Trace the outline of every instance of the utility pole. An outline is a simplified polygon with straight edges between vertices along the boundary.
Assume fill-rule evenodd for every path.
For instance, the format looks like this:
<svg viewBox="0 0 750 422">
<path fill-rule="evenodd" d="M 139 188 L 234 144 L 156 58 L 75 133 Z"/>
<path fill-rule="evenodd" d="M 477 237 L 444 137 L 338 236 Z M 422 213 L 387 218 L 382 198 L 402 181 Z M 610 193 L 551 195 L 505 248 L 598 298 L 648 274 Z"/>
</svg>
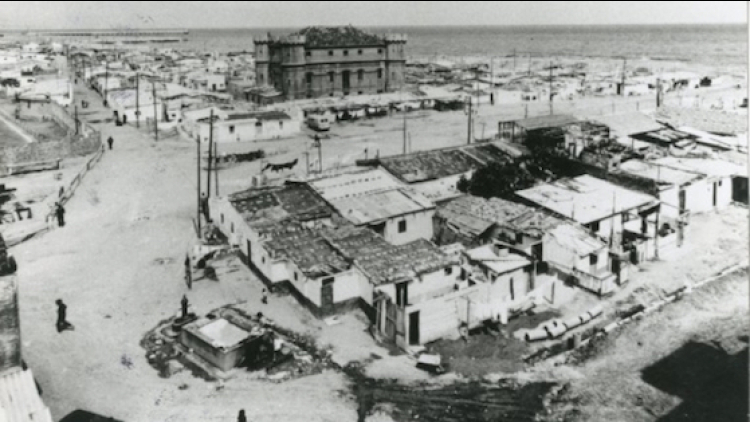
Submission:
<svg viewBox="0 0 750 422">
<path fill-rule="evenodd" d="M 79 133 L 79 126 L 80 124 L 78 114 L 78 107 L 76 104 L 74 109 L 75 111 L 75 134 L 78 135 Z"/>
<path fill-rule="evenodd" d="M 407 154 L 407 118 L 406 116 L 407 112 L 407 108 L 405 105 L 403 115 L 404 116 L 403 121 L 403 154 Z"/>
<path fill-rule="evenodd" d="M 626 75 L 626 68 L 627 60 L 625 57 L 623 60 L 623 66 L 621 78 L 622 94 L 624 97 L 625 95 Z"/>
<path fill-rule="evenodd" d="M 517 54 L 516 50 L 514 47 L 513 54 L 513 74 L 515 78 L 516 67 L 516 64 Z"/>
<path fill-rule="evenodd" d="M 467 140 L 467 144 L 471 144 L 472 130 L 472 117 L 473 112 L 472 107 L 472 101 L 470 95 L 468 98 L 468 125 Z"/>
<path fill-rule="evenodd" d="M 208 158 L 207 173 L 207 198 L 211 198 L 211 180 L 212 158 L 213 144 L 213 128 L 214 112 L 212 107 L 210 114 L 209 131 Z"/>
<path fill-rule="evenodd" d="M 105 88 L 104 99 L 103 103 L 105 107 L 108 106 L 108 99 L 107 101 L 108 93 L 108 83 L 109 67 L 109 63 L 110 62 L 106 61 L 105 68 Z"/>
<path fill-rule="evenodd" d="M 154 125 L 155 141 L 158 141 L 158 120 L 157 103 L 156 98 L 155 81 L 152 81 L 152 97 L 154 108 Z"/>
<path fill-rule="evenodd" d="M 140 78 L 138 73 L 136 71 L 136 122 L 137 128 L 140 128 L 140 113 L 139 94 L 139 80 Z"/>
<path fill-rule="evenodd" d="M 200 236 L 201 230 L 201 150 L 200 145 L 201 147 L 200 135 L 198 135 L 196 140 L 197 152 L 197 218 L 197 222 L 198 236 Z"/>
<path fill-rule="evenodd" d="M 219 197 L 219 181 L 218 164 L 218 142 L 217 142 L 215 143 L 214 144 L 214 152 L 213 156 L 217 161 L 214 165 L 215 181 L 215 186 L 216 196 Z"/>
<path fill-rule="evenodd" d="M 549 86 L 550 92 L 549 96 L 550 106 L 550 115 L 554 115 L 553 104 L 553 95 L 554 97 L 553 90 L 553 65 L 551 61 L 550 63 L 550 82 Z"/>
</svg>

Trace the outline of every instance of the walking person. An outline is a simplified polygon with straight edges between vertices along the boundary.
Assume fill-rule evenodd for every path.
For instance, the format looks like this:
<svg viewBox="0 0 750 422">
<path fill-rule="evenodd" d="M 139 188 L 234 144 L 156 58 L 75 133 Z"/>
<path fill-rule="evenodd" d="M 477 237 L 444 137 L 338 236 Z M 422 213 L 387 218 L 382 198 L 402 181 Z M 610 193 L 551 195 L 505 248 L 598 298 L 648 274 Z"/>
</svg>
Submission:
<svg viewBox="0 0 750 422">
<path fill-rule="evenodd" d="M 113 144 L 114 140 L 113 140 L 112 136 L 108 136 L 110 137 L 107 139 L 108 147 L 109 145 L 109 150 L 112 150 L 113 148 Z"/>
<path fill-rule="evenodd" d="M 56 304 L 58 308 L 57 311 L 57 319 L 56 326 L 58 333 L 62 332 L 62 331 L 70 329 L 72 330 L 73 328 L 72 324 L 69 323 L 66 318 L 67 316 L 67 305 L 65 305 L 61 299 L 57 299 Z"/>
<path fill-rule="evenodd" d="M 55 214 L 57 218 L 59 228 L 60 227 L 64 227 L 65 225 L 65 221 L 64 217 L 65 213 L 65 210 L 62 205 L 58 202 L 55 205 Z"/>
<path fill-rule="evenodd" d="M 240 410 L 237 418 L 237 422 L 247 422 L 247 420 L 244 409 L 243 409 L 241 410 Z"/>
<path fill-rule="evenodd" d="M 193 289 L 192 288 L 192 276 L 191 263 L 189 255 L 187 255 L 185 261 L 185 272 L 186 282 L 189 290 Z"/>
</svg>

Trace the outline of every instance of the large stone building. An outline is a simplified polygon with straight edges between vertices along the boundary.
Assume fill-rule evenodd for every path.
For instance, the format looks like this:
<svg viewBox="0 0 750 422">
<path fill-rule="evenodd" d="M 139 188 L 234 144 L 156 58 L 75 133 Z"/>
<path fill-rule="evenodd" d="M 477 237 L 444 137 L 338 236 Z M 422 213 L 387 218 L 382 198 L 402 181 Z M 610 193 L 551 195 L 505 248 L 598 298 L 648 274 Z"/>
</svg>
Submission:
<svg viewBox="0 0 750 422">
<path fill-rule="evenodd" d="M 308 27 L 296 33 L 283 37 L 268 36 L 254 40 L 256 59 L 256 81 L 259 86 L 273 88 L 265 91 L 270 96 L 276 96 L 280 100 L 287 100 L 333 96 L 377 93 L 396 91 L 402 88 L 404 81 L 406 35 L 377 36 L 349 26 L 328 28 Z"/>
</svg>

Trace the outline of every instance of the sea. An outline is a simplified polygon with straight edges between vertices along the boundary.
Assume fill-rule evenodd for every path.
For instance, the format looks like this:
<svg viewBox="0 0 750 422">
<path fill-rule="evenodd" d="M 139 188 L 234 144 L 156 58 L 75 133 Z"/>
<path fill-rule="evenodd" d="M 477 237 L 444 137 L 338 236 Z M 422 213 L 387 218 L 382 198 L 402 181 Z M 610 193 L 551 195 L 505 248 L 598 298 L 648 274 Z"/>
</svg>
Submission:
<svg viewBox="0 0 750 422">
<path fill-rule="evenodd" d="M 447 56 L 451 57 L 478 56 L 558 56 L 609 57 L 658 60 L 696 64 L 746 72 L 748 65 L 748 27 L 744 24 L 722 25 L 641 25 L 603 26 L 415 26 L 393 27 L 362 27 L 366 31 L 379 34 L 399 33 L 408 35 L 407 49 L 410 56 L 419 57 Z M 223 52 L 253 51 L 253 38 L 269 33 L 281 35 L 293 32 L 300 28 L 246 28 L 242 29 L 191 29 L 187 41 L 174 47 Z"/>
</svg>

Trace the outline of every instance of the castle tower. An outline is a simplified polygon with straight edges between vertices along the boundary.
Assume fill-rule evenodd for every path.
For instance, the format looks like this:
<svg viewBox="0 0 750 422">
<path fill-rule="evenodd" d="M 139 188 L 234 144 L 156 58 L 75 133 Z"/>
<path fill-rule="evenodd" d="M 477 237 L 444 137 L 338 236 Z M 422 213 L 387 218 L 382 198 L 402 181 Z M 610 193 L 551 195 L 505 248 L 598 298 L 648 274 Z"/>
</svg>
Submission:
<svg viewBox="0 0 750 422">
<path fill-rule="evenodd" d="M 269 77 L 269 73 L 271 52 L 270 52 L 272 41 L 271 34 L 254 39 L 255 56 L 256 66 L 255 64 L 256 80 L 256 84 L 260 86 L 268 85 L 272 85 Z"/>
<path fill-rule="evenodd" d="M 401 90 L 404 85 L 404 79 L 406 59 L 405 47 L 408 37 L 404 34 L 388 34 L 384 37 L 386 46 L 386 56 L 385 60 L 386 74 L 386 85 L 385 90 L 391 92 Z"/>
<path fill-rule="evenodd" d="M 305 45 L 307 41 L 305 35 L 291 35 L 284 38 L 280 41 L 282 53 L 281 59 L 282 71 L 282 90 L 286 100 L 292 100 L 300 98 L 305 98 L 305 75 L 306 53 Z"/>
</svg>

